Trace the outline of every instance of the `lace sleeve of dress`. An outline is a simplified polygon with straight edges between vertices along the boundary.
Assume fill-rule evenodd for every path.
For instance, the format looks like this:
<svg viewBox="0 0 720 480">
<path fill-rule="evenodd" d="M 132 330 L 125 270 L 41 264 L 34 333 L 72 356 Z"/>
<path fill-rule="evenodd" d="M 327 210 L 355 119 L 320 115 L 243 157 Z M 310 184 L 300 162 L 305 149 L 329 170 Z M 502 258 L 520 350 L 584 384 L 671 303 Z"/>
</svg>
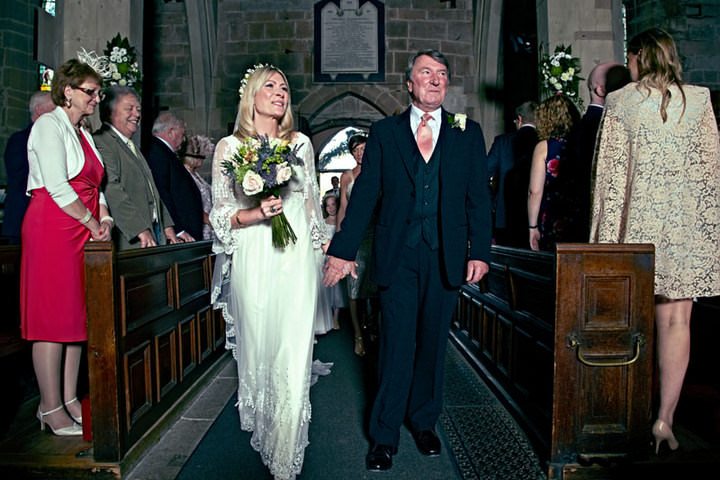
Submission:
<svg viewBox="0 0 720 480">
<path fill-rule="evenodd" d="M 623 243 L 625 235 L 625 208 L 627 200 L 626 193 L 627 183 L 632 172 L 629 171 L 631 163 L 630 140 L 627 130 L 621 117 L 621 112 L 616 112 L 615 108 L 622 110 L 622 106 L 618 104 L 608 104 L 600 128 L 599 146 L 596 160 L 594 182 L 592 208 L 592 221 L 590 237 L 590 242 L 607 243 Z"/>
<path fill-rule="evenodd" d="M 231 217 L 241 207 L 236 198 L 234 188 L 234 181 L 223 172 L 222 164 L 223 160 L 231 156 L 233 147 L 233 137 L 226 137 L 219 141 L 215 150 L 212 167 L 212 192 L 213 206 L 209 215 L 211 223 L 216 235 L 216 240 L 212 249 L 217 253 L 222 252 L 233 253 L 235 239 L 231 226 Z"/>
<path fill-rule="evenodd" d="M 309 138 L 298 132 L 296 135 L 295 143 L 304 143 L 304 147 L 300 151 L 303 161 L 303 166 L 305 177 L 305 182 L 303 189 L 305 208 L 310 229 L 311 241 L 314 249 L 319 249 L 321 245 L 328 241 L 329 237 L 323 217 L 320 202 L 320 193 L 315 173 L 315 166 L 314 151 Z"/>
</svg>

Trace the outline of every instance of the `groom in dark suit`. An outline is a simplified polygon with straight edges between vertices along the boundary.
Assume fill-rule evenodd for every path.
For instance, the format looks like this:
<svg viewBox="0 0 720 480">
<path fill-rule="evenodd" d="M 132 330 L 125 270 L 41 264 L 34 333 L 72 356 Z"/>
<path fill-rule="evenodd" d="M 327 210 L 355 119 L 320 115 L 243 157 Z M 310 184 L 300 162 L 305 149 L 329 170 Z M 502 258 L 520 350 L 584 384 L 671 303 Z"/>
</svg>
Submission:
<svg viewBox="0 0 720 480">
<path fill-rule="evenodd" d="M 487 178 L 486 150 L 482 130 L 478 124 L 462 115 L 452 115 L 442 108 L 448 89 L 450 71 L 447 59 L 437 50 L 418 51 L 409 61 L 405 79 L 413 104 L 403 114 L 378 121 L 371 127 L 363 160 L 363 170 L 356 180 L 345 218 L 327 251 L 328 259 L 325 269 L 325 285 L 332 285 L 349 273 L 354 276 L 354 257 L 377 205 L 371 271 L 378 286 L 382 313 L 379 360 L 379 387 L 371 414 L 369 430 L 373 446 L 365 459 L 368 470 L 388 470 L 392 465 L 392 456 L 397 452 L 400 428 L 406 418 L 420 453 L 431 456 L 438 455 L 442 447 L 434 429 L 442 407 L 443 368 L 450 322 L 461 283 L 477 283 L 489 269 L 491 230 L 488 185 L 478 179 Z"/>
</svg>

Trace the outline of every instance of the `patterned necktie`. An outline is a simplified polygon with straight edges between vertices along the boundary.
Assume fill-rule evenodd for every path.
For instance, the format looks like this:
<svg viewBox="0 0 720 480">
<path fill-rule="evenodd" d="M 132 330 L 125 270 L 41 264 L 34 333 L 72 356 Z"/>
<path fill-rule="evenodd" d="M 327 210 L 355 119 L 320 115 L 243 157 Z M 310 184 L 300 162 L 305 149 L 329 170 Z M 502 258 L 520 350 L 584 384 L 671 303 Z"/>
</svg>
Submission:
<svg viewBox="0 0 720 480">
<path fill-rule="evenodd" d="M 429 114 L 425 113 L 422 118 L 417 130 L 416 139 L 418 147 L 426 163 L 428 162 L 432 154 L 433 148 L 433 140 L 432 131 L 428 123 L 428 122 L 434 118 Z"/>
<path fill-rule="evenodd" d="M 128 139 L 127 144 L 129 148 L 136 157 L 137 157 L 137 152 L 134 144 L 132 140 Z"/>
</svg>

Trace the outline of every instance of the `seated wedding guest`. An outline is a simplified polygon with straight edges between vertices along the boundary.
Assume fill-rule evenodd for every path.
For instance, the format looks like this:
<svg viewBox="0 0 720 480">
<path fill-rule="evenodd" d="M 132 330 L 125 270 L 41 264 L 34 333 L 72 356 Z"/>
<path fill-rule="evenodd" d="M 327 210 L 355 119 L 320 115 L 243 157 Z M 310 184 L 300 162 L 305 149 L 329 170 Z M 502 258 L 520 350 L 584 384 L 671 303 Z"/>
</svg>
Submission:
<svg viewBox="0 0 720 480">
<path fill-rule="evenodd" d="M 4 214 L 2 226 L 2 234 L 8 238 L 10 244 L 20 244 L 22 223 L 30 198 L 26 193 L 29 167 L 28 163 L 27 142 L 32 126 L 39 116 L 52 110 L 56 107 L 52 100 L 50 92 L 36 92 L 30 99 L 29 106 L 31 122 L 26 128 L 13 134 L 9 139 L 4 154 L 4 158 L 7 177 L 7 194 L 5 198 Z"/>
<path fill-rule="evenodd" d="M 203 222 L 202 239 L 206 240 L 210 240 L 214 237 L 212 228 L 209 219 L 209 214 L 212 208 L 212 194 L 210 185 L 197 171 L 203 164 L 206 158 L 212 154 L 214 150 L 214 146 L 208 137 L 201 135 L 190 135 L 183 145 L 180 153 L 184 166 L 190 174 L 197 187 L 200 192 L 203 206 Z"/>
<path fill-rule="evenodd" d="M 532 154 L 537 141 L 537 134 L 535 124 L 535 102 L 527 101 L 516 107 L 514 123 L 516 131 L 496 136 L 488 155 L 488 176 L 496 186 L 491 202 L 494 213 L 494 237 L 497 244 L 521 248 L 528 248 L 525 219 L 526 215 L 526 200 Z"/>
<path fill-rule="evenodd" d="M 528 190 L 527 211 L 530 249 L 553 251 L 555 243 L 582 240 L 576 231 L 579 213 L 575 190 L 573 186 L 577 176 L 576 128 L 580 119 L 579 112 L 571 100 L 563 94 L 556 94 L 542 102 L 536 109 L 537 131 L 540 141 L 534 149 Z"/>
<path fill-rule="evenodd" d="M 93 136 L 105 162 L 107 178 L 103 190 L 115 219 L 115 240 L 118 249 L 142 248 L 160 245 L 167 243 L 174 244 L 179 242 L 170 215 L 161 200 L 150 171 L 140 151 L 131 138 L 138 129 L 141 121 L 140 99 L 136 91 L 130 87 L 115 85 L 106 89 L 104 99 L 101 104 L 100 115 L 104 126 Z"/>
<path fill-rule="evenodd" d="M 659 403 L 656 420 L 652 427 L 656 454 L 666 447 L 675 451 L 680 445 L 673 433 L 674 414 L 679 401 L 690 356 L 693 297 L 720 296 L 720 140 L 708 88 L 683 83 L 681 62 L 674 39 L 664 30 L 653 28 L 636 35 L 627 45 L 627 59 L 633 82 L 608 96 L 599 135 L 593 198 L 590 241 L 601 243 L 649 243 L 655 246 L 655 274 L 654 278 L 656 341 L 659 387 Z"/>
<path fill-rule="evenodd" d="M 47 425 L 52 433 L 63 436 L 81 435 L 82 411 L 76 392 L 83 342 L 87 341 L 87 328 L 84 271 L 84 245 L 88 240 L 109 241 L 113 222 L 99 188 L 104 175 L 103 163 L 90 135 L 83 126 L 83 119 L 94 113 L 98 101 L 103 78 L 87 64 L 72 58 L 57 69 L 52 85 L 51 96 L 56 108 L 38 118 L 31 130 L 27 144 L 29 171 L 27 190 L 31 197 L 23 222 L 20 282 L 21 337 L 32 342 L 32 359 L 40 393 L 40 400 L 36 414 L 42 431 Z"/>
<path fill-rule="evenodd" d="M 183 141 L 186 128 L 184 121 L 171 113 L 161 113 L 153 124 L 152 132 L 153 136 L 145 157 L 151 170 L 161 198 L 174 220 L 176 231 L 189 234 L 182 237 L 186 241 L 192 241 L 203 238 L 203 222 L 204 214 L 201 194 L 196 185 L 191 175 L 184 167 L 176 152 L 180 147 Z"/>
</svg>

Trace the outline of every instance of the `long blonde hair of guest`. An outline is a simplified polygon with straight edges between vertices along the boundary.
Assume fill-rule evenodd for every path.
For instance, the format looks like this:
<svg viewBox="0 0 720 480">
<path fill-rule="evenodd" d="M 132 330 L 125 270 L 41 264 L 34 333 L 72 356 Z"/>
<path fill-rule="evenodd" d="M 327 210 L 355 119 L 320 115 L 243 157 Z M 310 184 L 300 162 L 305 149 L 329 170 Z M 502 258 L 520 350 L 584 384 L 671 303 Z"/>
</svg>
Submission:
<svg viewBox="0 0 720 480">
<path fill-rule="evenodd" d="M 291 103 L 291 99 L 289 87 L 289 83 L 284 73 L 276 67 L 265 66 L 256 69 L 248 80 L 238 106 L 238 112 L 235 124 L 236 128 L 234 135 L 241 140 L 250 137 L 256 136 L 257 132 L 253 121 L 254 115 L 254 99 L 257 92 L 275 72 L 280 74 L 288 88 L 288 93 L 286 109 L 279 122 L 279 138 L 289 140 L 294 127 L 294 122 L 290 107 Z"/>
<path fill-rule="evenodd" d="M 646 90 L 649 96 L 652 88 L 658 89 L 662 95 L 662 99 L 660 107 L 660 112 L 663 122 L 667 122 L 667 108 L 672 96 L 669 88 L 674 84 L 679 88 L 682 98 L 684 114 L 686 103 L 686 99 L 682 84 L 682 68 L 676 45 L 671 35 L 660 28 L 651 28 L 635 36 L 628 44 L 628 51 L 637 55 L 638 79 L 638 87 Z"/>
</svg>

